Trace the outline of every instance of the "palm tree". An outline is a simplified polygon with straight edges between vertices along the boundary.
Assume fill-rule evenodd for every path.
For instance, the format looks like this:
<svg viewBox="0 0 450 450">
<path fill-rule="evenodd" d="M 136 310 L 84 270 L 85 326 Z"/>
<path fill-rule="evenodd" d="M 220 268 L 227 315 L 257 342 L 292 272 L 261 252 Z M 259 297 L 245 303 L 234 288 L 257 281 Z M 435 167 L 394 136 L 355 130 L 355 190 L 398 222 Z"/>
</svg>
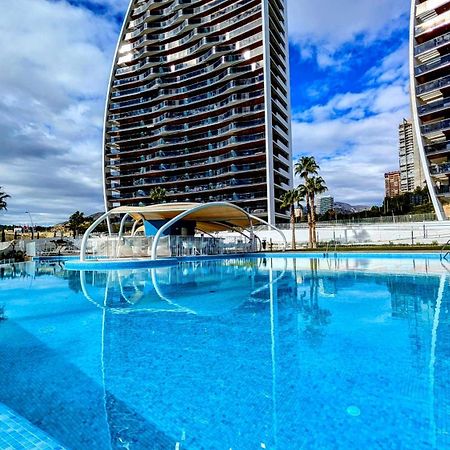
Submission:
<svg viewBox="0 0 450 450">
<path fill-rule="evenodd" d="M 7 210 L 7 199 L 11 196 L 2 191 L 2 187 L 0 185 L 0 210 Z"/>
<path fill-rule="evenodd" d="M 316 161 L 314 157 L 310 156 L 304 156 L 299 159 L 299 161 L 295 164 L 294 169 L 295 175 L 298 175 L 300 178 L 307 179 L 311 176 L 317 175 L 320 168 Z"/>
<path fill-rule="evenodd" d="M 296 251 L 295 230 L 295 206 L 305 199 L 300 195 L 299 189 L 293 189 L 284 193 L 281 199 L 282 201 L 281 208 L 285 209 L 290 208 L 290 220 L 292 236 L 291 245 L 292 249 Z"/>
<path fill-rule="evenodd" d="M 167 196 L 167 193 L 165 189 L 160 187 L 156 187 L 150 191 L 149 196 L 151 203 L 156 204 L 161 203 L 165 201 Z"/>
<path fill-rule="evenodd" d="M 305 184 L 311 176 L 317 176 L 320 168 L 316 161 L 314 157 L 310 156 L 302 156 L 299 160 L 294 167 L 295 176 L 296 175 L 303 179 Z M 301 195 L 305 198 L 306 202 L 307 216 L 309 232 L 309 247 L 311 248 L 313 244 L 313 237 L 312 232 L 313 228 L 312 223 L 311 204 L 308 190 L 300 187 Z"/>
<path fill-rule="evenodd" d="M 328 189 L 324 180 L 321 176 L 315 176 L 307 179 L 305 183 L 305 187 L 309 197 L 311 213 L 311 224 L 312 248 L 317 248 L 317 241 L 316 224 L 317 218 L 315 208 L 315 201 L 316 195 L 321 194 L 327 191 Z"/>
</svg>

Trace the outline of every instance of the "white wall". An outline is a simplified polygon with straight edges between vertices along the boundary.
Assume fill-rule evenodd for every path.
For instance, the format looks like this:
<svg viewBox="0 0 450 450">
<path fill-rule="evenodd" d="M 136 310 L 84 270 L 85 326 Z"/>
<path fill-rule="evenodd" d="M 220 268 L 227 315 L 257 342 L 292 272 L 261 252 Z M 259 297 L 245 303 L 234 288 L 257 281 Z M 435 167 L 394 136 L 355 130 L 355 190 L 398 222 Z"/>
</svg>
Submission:
<svg viewBox="0 0 450 450">
<path fill-rule="evenodd" d="M 388 244 L 391 242 L 395 244 L 430 244 L 436 241 L 440 244 L 445 244 L 450 238 L 450 222 L 436 222 L 421 222 L 381 224 L 362 224 L 327 226 L 317 226 L 318 238 L 319 242 L 329 242 L 335 240 L 343 244 Z M 278 233 L 271 231 L 259 231 L 256 233 L 261 240 L 265 239 L 268 243 L 272 239 L 273 244 L 280 244 L 282 240 Z M 308 240 L 308 228 L 305 227 L 296 229 L 296 240 L 299 245 L 306 245 Z M 291 230 L 282 230 L 290 244 L 291 239 Z"/>
</svg>

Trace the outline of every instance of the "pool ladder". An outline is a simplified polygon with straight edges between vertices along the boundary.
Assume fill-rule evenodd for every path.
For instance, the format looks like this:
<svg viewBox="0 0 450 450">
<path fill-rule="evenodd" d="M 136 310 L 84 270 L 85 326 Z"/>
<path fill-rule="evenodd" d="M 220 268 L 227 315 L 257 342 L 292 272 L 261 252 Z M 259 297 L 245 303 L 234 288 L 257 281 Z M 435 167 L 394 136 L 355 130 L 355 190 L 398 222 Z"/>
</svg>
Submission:
<svg viewBox="0 0 450 450">
<path fill-rule="evenodd" d="M 325 251 L 323 255 L 325 258 L 329 258 L 330 250 L 330 242 L 327 242 L 326 250 Z M 337 255 L 337 241 L 334 241 L 334 256 L 336 259 Z"/>
<path fill-rule="evenodd" d="M 450 248 L 450 238 L 442 248 L 440 253 L 440 257 L 441 261 L 444 260 L 448 262 L 449 262 Z"/>
</svg>

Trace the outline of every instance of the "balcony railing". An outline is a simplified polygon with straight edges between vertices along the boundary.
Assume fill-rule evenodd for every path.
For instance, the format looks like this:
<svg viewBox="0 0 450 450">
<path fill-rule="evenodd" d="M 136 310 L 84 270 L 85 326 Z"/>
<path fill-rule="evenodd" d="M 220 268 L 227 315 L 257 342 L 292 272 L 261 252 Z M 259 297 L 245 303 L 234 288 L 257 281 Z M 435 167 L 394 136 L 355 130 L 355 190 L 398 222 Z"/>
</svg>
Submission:
<svg viewBox="0 0 450 450">
<path fill-rule="evenodd" d="M 252 66 L 246 66 L 244 67 L 235 67 L 229 68 L 217 76 L 204 81 L 195 83 L 181 88 L 167 89 L 160 89 L 156 98 L 161 96 L 182 94 L 212 85 L 229 76 L 239 74 L 252 72 Z M 112 94 L 112 98 L 122 97 L 127 95 L 131 95 L 136 93 L 147 92 L 156 86 L 163 84 L 168 84 L 172 82 L 168 79 L 163 79 L 159 78 L 144 86 L 120 91 L 114 91 Z"/>
<path fill-rule="evenodd" d="M 417 56 L 429 50 L 437 48 L 442 46 L 448 43 L 450 43 L 450 33 L 447 33 L 443 35 L 425 42 L 415 47 L 415 55 Z"/>
<path fill-rule="evenodd" d="M 448 108 L 450 108 L 450 97 L 448 97 L 441 100 L 433 102 L 429 104 L 418 107 L 418 111 L 419 115 L 424 115 L 432 112 L 437 111 Z"/>
<path fill-rule="evenodd" d="M 438 186 L 435 186 L 435 190 L 436 194 L 441 195 L 449 194 L 450 192 L 450 185 L 442 185 Z"/>
<path fill-rule="evenodd" d="M 428 154 L 437 153 L 441 153 L 450 152 L 450 141 L 446 141 L 439 143 L 425 146 L 424 148 L 426 153 Z"/>
<path fill-rule="evenodd" d="M 425 83 L 418 86 L 417 85 L 416 91 L 417 95 L 421 95 L 438 89 L 442 89 L 450 86 L 450 75 L 443 77 L 436 80 Z"/>
<path fill-rule="evenodd" d="M 252 171 L 266 168 L 266 163 L 253 163 L 251 164 L 232 164 L 228 167 L 224 167 L 215 170 L 211 169 L 203 172 L 186 173 L 180 176 L 163 176 L 148 178 L 139 178 L 133 181 L 132 186 L 121 186 L 121 188 L 129 188 L 133 186 L 141 186 L 165 183 L 188 181 L 202 181 L 202 179 L 208 179 L 232 173 L 237 174 L 240 172 Z"/>
<path fill-rule="evenodd" d="M 246 107 L 232 108 L 225 113 L 218 116 L 213 116 L 196 122 L 173 125 L 168 125 L 162 126 L 160 118 L 153 120 L 135 122 L 127 124 L 123 126 L 113 126 L 106 129 L 107 132 L 125 131 L 134 129 L 138 129 L 143 127 L 160 126 L 160 133 L 169 133 L 175 131 L 186 130 L 190 130 L 223 122 L 230 118 L 245 115 L 252 115 L 265 110 L 265 104 L 258 104 L 252 106 Z M 172 119 L 172 117 L 165 117 L 165 122 Z"/>
<path fill-rule="evenodd" d="M 441 174 L 448 174 L 450 171 L 450 162 L 444 162 L 446 163 L 436 164 L 432 164 L 430 167 L 430 173 L 434 175 Z"/>
<path fill-rule="evenodd" d="M 169 157 L 185 157 L 191 154 L 198 154 L 203 151 L 208 151 L 220 149 L 229 146 L 247 142 L 252 142 L 265 139 L 265 134 L 263 133 L 253 135 L 233 136 L 226 140 L 215 144 L 211 143 L 197 147 L 187 148 L 180 150 L 170 151 L 161 149 L 153 154 L 149 155 L 143 155 L 139 158 L 118 159 L 117 162 L 110 161 L 109 165 L 113 165 L 117 166 L 125 164 L 140 163 L 154 159 L 161 159 Z M 141 152 L 144 150 L 162 146 L 158 142 L 158 145 L 139 149 L 138 150 L 128 151 L 125 153 Z M 119 156 L 121 152 L 111 152 L 110 156 Z"/>
<path fill-rule="evenodd" d="M 216 183 L 211 182 L 207 184 L 199 185 L 192 187 L 187 186 L 183 189 L 173 188 L 167 190 L 167 195 L 180 195 L 193 194 L 212 191 L 220 190 L 228 188 L 243 186 L 262 184 L 266 184 L 266 178 L 249 178 L 247 179 L 233 179 Z M 123 193 L 113 192 L 110 196 L 114 199 L 142 198 L 146 198 L 150 195 L 150 191 L 140 189 L 131 193 Z M 165 183 L 161 181 L 150 184 L 161 185 Z M 232 198 L 239 199 L 239 194 L 236 193 Z"/>
<path fill-rule="evenodd" d="M 444 130 L 450 129 L 450 119 L 446 119 L 432 124 L 424 125 L 421 128 L 423 134 L 426 134 Z"/>
<path fill-rule="evenodd" d="M 225 99 L 219 102 L 196 108 L 180 112 L 178 111 L 164 113 L 155 119 L 155 123 L 171 118 L 185 118 L 195 116 L 195 115 L 217 110 L 232 103 L 244 100 L 253 99 L 264 95 L 263 89 L 249 93 L 244 93 L 238 92 L 230 95 Z M 136 117 L 157 112 L 170 106 L 168 101 L 163 101 L 157 106 L 135 110 L 113 115 L 110 116 L 112 120 L 118 120 L 124 118 Z"/>
<path fill-rule="evenodd" d="M 265 119 L 258 119 L 250 121 L 234 123 L 234 122 L 224 127 L 215 130 L 211 129 L 206 133 L 192 134 L 188 136 L 178 137 L 167 137 L 163 139 L 163 144 L 173 145 L 174 144 L 194 142 L 201 139 L 208 139 L 214 137 L 220 136 L 232 131 L 252 127 L 257 127 L 265 124 Z M 160 136 L 162 129 L 156 129 L 158 130 L 130 134 L 119 137 L 111 137 L 107 143 L 113 144 L 123 142 L 127 143 L 133 140 L 140 140 Z M 184 126 L 178 130 L 171 130 L 174 131 L 184 131 Z"/>
<path fill-rule="evenodd" d="M 188 98 L 166 101 L 167 106 L 179 106 L 188 105 L 209 98 L 218 96 L 227 91 L 236 88 L 255 85 L 261 83 L 264 79 L 264 74 L 259 75 L 259 76 L 247 79 L 234 80 L 228 83 L 221 88 L 214 90 Z M 152 98 L 139 98 L 118 103 L 114 103 L 110 106 L 112 110 L 138 105 L 145 103 L 149 103 L 157 100 L 160 95 Z"/>
<path fill-rule="evenodd" d="M 144 166 L 140 167 L 137 172 L 136 169 L 126 170 L 111 169 L 111 177 L 134 176 L 141 176 L 153 172 L 157 172 L 158 174 L 162 171 L 168 172 L 169 171 L 180 170 L 189 168 L 193 175 L 192 169 L 198 167 L 203 167 L 206 165 L 210 165 L 229 160 L 237 161 L 241 159 L 256 156 L 263 156 L 265 152 L 260 149 L 252 149 L 254 150 L 241 151 L 237 152 L 233 150 L 221 156 L 211 156 L 193 160 L 187 160 L 181 163 L 164 163 L 162 162 L 156 165 Z"/>
<path fill-rule="evenodd" d="M 443 56 L 436 60 L 432 60 L 431 62 L 425 63 L 416 67 L 415 69 L 415 73 L 416 75 L 420 75 L 430 71 L 447 65 L 450 64 L 450 54 L 446 54 L 448 55 Z"/>
</svg>

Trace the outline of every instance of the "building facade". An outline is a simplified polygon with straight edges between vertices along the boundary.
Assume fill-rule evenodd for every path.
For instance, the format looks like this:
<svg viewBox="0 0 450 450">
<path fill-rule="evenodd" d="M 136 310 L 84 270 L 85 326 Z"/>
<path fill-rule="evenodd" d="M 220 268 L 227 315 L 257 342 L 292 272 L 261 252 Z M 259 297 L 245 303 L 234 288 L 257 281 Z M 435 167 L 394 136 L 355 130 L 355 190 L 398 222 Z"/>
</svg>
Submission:
<svg viewBox="0 0 450 450">
<path fill-rule="evenodd" d="M 450 214 L 450 39 L 450 0 L 412 0 L 411 19 L 410 54 L 411 90 L 413 117 L 415 131 L 424 174 L 437 215 L 440 220 L 446 219 Z"/>
<path fill-rule="evenodd" d="M 385 176 L 385 197 L 390 198 L 392 198 L 400 195 L 401 193 L 400 184 L 401 186 L 400 177 L 400 172 L 398 171 L 394 171 L 386 173 L 385 172 L 384 178 Z"/>
<path fill-rule="evenodd" d="M 318 204 L 318 211 L 320 215 L 326 214 L 329 210 L 330 211 L 334 209 L 334 197 L 330 196 L 324 196 L 318 199 L 319 206 Z"/>
<path fill-rule="evenodd" d="M 399 126 L 399 160 L 401 184 L 401 193 L 412 193 L 416 188 L 420 188 L 424 186 L 424 179 L 421 165 L 419 152 L 414 133 L 414 127 L 411 120 L 403 119 L 402 123 Z"/>
<path fill-rule="evenodd" d="M 283 0 L 131 0 L 119 41 L 112 70 L 105 117 L 104 150 L 105 205 L 107 210 L 118 206 L 150 204 L 155 187 L 165 189 L 168 202 L 196 202 L 229 201 L 272 223 L 288 219 L 285 211 L 281 210 L 281 197 L 293 184 L 292 170 L 286 4 Z"/>
</svg>

